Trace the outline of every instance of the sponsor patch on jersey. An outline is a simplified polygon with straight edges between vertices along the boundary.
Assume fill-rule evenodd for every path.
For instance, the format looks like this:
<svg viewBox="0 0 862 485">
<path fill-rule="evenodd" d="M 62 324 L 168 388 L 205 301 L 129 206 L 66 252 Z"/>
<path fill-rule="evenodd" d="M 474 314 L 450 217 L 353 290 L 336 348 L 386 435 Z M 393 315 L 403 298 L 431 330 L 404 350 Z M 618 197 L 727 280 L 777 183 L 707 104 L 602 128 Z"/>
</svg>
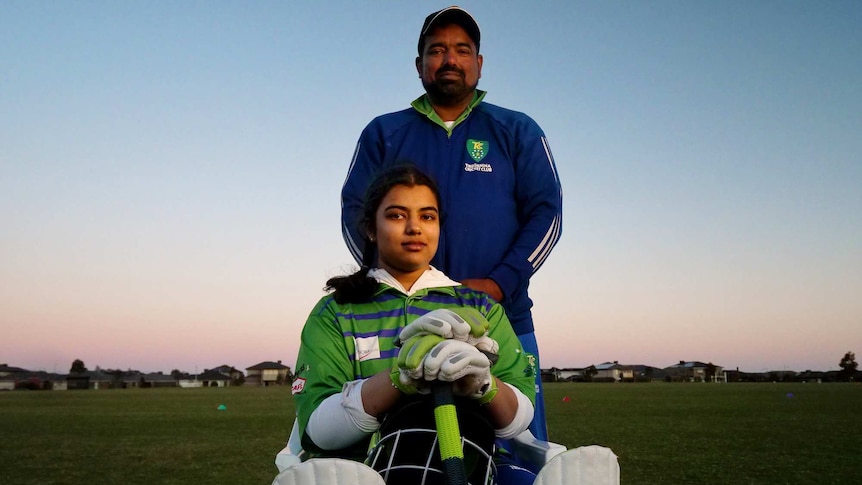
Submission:
<svg viewBox="0 0 862 485">
<path fill-rule="evenodd" d="M 468 139 L 466 143 L 467 152 L 476 163 L 482 161 L 488 153 L 489 147 L 489 142 L 471 139 Z"/>
<path fill-rule="evenodd" d="M 360 362 L 373 359 L 378 359 L 381 357 L 378 337 L 376 335 L 371 337 L 355 337 L 356 355 L 356 360 Z"/>
<path fill-rule="evenodd" d="M 307 379 L 303 378 L 297 378 L 293 381 L 291 393 L 294 395 L 301 393 L 304 389 L 305 384 Z"/>
</svg>

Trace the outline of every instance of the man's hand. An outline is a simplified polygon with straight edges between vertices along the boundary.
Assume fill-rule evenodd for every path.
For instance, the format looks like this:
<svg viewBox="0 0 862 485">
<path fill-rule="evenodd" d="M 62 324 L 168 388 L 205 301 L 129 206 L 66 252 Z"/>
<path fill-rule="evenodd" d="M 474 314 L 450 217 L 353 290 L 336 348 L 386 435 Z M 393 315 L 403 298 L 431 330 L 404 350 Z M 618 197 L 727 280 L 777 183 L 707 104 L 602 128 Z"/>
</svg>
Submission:
<svg viewBox="0 0 862 485">
<path fill-rule="evenodd" d="M 427 355 L 424 360 L 423 371 L 425 380 L 436 380 L 453 383 L 453 394 L 460 396 L 466 396 L 484 403 L 490 401 L 496 391 L 491 377 L 490 370 L 491 363 L 488 357 L 475 347 L 465 342 L 454 340 L 443 340 L 434 347 Z"/>
<path fill-rule="evenodd" d="M 504 298 L 504 294 L 499 286 L 493 279 L 487 278 L 479 278 L 475 279 L 465 279 L 460 281 L 462 285 L 466 286 L 474 290 L 481 291 L 488 294 L 490 296 L 497 302 L 502 302 Z"/>
</svg>

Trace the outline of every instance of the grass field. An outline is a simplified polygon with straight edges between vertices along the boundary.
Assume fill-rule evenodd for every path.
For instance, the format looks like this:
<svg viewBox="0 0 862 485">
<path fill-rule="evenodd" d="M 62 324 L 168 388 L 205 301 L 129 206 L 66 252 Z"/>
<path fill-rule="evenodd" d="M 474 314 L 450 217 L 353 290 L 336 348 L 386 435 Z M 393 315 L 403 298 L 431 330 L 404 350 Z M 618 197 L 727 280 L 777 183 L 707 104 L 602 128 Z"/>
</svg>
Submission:
<svg viewBox="0 0 862 485">
<path fill-rule="evenodd" d="M 571 447 L 595 443 L 612 448 L 620 459 L 622 484 L 859 484 L 862 444 L 862 384 L 563 384 L 545 385 L 551 439 Z M 270 484 L 275 474 L 274 455 L 283 445 L 292 422 L 293 405 L 288 388 L 237 388 L 100 390 L 96 391 L 17 391 L 0 393 L 0 485 L 40 484 Z"/>
</svg>

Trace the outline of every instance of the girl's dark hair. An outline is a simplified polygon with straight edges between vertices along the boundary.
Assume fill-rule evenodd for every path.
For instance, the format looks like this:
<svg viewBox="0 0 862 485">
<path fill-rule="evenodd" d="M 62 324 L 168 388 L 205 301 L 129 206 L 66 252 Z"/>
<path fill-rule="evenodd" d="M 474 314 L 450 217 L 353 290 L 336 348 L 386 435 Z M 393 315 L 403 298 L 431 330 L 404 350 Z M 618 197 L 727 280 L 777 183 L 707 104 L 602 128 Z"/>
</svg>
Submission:
<svg viewBox="0 0 862 485">
<path fill-rule="evenodd" d="M 376 213 L 383 200 L 393 187 L 400 185 L 409 187 L 420 186 L 427 186 L 432 192 L 438 202 L 438 211 L 442 213 L 440 196 L 436 183 L 427 175 L 411 163 L 401 163 L 385 169 L 374 178 L 366 190 L 359 227 L 363 245 L 362 265 L 358 271 L 350 275 L 334 277 L 328 280 L 324 289 L 328 291 L 334 290 L 334 297 L 337 303 L 358 303 L 368 301 L 372 298 L 378 286 L 377 280 L 367 275 L 371 267 L 375 263 L 376 251 L 376 246 L 368 237 L 368 233 L 376 233 Z"/>
</svg>

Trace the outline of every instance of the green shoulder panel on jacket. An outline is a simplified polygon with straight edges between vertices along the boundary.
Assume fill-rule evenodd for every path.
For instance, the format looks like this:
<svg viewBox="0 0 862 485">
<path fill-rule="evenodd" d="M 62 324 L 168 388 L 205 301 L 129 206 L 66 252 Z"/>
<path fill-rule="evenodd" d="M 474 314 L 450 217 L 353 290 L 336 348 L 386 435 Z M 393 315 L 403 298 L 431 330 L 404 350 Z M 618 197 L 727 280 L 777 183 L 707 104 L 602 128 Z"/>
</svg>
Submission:
<svg viewBox="0 0 862 485">
<path fill-rule="evenodd" d="M 433 108 L 427 97 L 427 94 L 423 94 L 412 102 L 411 105 L 415 110 L 424 115 L 430 120 L 441 127 L 451 136 L 452 130 L 468 117 L 472 110 L 482 101 L 487 92 L 477 89 L 474 93 L 473 99 L 461 115 L 455 121 L 451 128 L 447 127 L 443 120 L 439 116 Z"/>
</svg>

